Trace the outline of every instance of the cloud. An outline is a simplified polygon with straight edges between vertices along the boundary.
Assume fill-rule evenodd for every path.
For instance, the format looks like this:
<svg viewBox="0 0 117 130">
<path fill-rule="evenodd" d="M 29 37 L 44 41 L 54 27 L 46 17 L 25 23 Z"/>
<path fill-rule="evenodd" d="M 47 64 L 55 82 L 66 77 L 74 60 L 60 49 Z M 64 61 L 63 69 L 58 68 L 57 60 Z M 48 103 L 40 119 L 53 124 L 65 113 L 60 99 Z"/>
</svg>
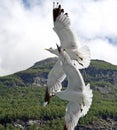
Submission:
<svg viewBox="0 0 117 130">
<path fill-rule="evenodd" d="M 50 16 L 51 12 L 50 13 L 51 9 L 46 10 L 47 4 L 40 6 L 40 5 L 32 7 L 33 8 L 28 9 L 24 7 L 23 3 L 17 0 L 12 1 L 6 0 L 7 1 L 2 1 L 1 5 L 0 18 L 0 31 L 0 59 L 2 59 L 0 63 L 0 68 L 1 70 L 0 75 L 8 74 L 14 72 L 24 69 L 31 66 L 33 63 L 37 61 L 45 58 L 48 54 L 49 53 L 44 50 L 45 47 L 49 47 L 55 44 L 54 42 L 56 38 L 53 37 L 54 33 L 52 29 L 52 16 Z"/>
<path fill-rule="evenodd" d="M 117 6 L 117 1 L 111 0 L 77 0 L 79 1 L 74 0 L 69 2 L 69 5 L 67 1 L 68 0 L 65 0 L 64 3 L 66 5 L 65 7 L 69 10 L 69 14 L 71 18 L 72 21 L 71 22 L 73 29 L 77 32 L 80 41 L 83 45 L 86 44 L 88 45 L 91 51 L 91 55 L 92 59 L 99 59 L 104 60 L 113 64 L 117 65 L 117 56 L 116 58 L 117 52 L 117 16 L 117 11 L 116 4 Z"/>
<path fill-rule="evenodd" d="M 33 0 L 35 1 L 29 0 L 4 0 L 6 1 L 1 1 L 0 6 L 0 75 L 4 75 L 16 72 L 27 68 L 33 65 L 37 61 L 53 56 L 48 52 L 45 51 L 44 48 L 52 47 L 56 47 L 56 43 L 60 42 L 52 27 L 53 27 L 52 16 L 52 5 L 53 1 L 51 0 L 48 3 L 48 0 Z M 117 1 L 111 0 L 68 0 L 59 0 L 62 5 L 68 13 L 71 20 L 71 24 L 72 28 L 76 31 L 82 44 L 86 44 L 91 48 L 92 58 L 100 59 L 105 60 L 114 64 L 117 64 L 117 60 L 115 54 L 117 51 L 116 38 L 117 40 L 117 25 L 116 27 L 117 19 L 116 17 L 117 13 L 117 8 L 116 10 Z M 103 51 L 107 48 L 108 51 Z"/>
<path fill-rule="evenodd" d="M 103 37 L 109 35 L 116 35 L 117 38 L 117 29 L 116 22 L 117 24 L 117 19 L 116 14 L 117 16 L 117 11 L 116 4 L 117 6 L 117 1 L 113 0 L 77 0 L 79 1 L 74 0 L 69 2 L 69 5 L 67 1 L 64 3 L 68 9 L 67 10 L 69 9 L 69 13 L 71 18 L 72 18 L 72 24 L 76 30 L 76 31 L 80 32 L 80 36 L 84 37 L 85 38 L 93 38 L 101 35 Z M 76 26 L 77 24 L 77 28 Z"/>
<path fill-rule="evenodd" d="M 91 51 L 91 58 L 94 59 L 98 59 L 106 61 L 114 64 L 117 65 L 117 55 L 116 57 L 117 53 L 117 45 L 110 44 L 108 41 L 109 40 L 104 39 L 106 40 L 100 39 L 93 39 L 95 40 L 90 40 L 85 42 L 85 45 L 86 43 L 89 47 Z"/>
</svg>

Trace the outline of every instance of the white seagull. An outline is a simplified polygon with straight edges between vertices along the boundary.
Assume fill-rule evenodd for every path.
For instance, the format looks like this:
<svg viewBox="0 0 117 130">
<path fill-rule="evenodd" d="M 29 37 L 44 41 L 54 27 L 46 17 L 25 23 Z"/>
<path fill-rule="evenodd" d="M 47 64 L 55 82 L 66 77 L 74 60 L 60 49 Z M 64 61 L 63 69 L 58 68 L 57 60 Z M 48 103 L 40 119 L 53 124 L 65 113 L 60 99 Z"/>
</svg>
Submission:
<svg viewBox="0 0 117 130">
<path fill-rule="evenodd" d="M 61 4 L 60 6 L 57 2 L 57 7 L 55 6 L 55 2 L 54 4 L 53 13 L 53 18 L 54 26 L 53 28 L 56 33 L 60 39 L 61 47 L 64 48 L 71 58 L 73 63 L 74 61 L 78 68 L 85 68 L 89 66 L 90 62 L 90 52 L 88 47 L 86 46 L 81 47 L 83 48 L 78 48 L 75 36 L 70 27 L 70 20 L 67 13 L 64 13 L 64 9 L 61 8 Z M 46 90 L 44 106 L 46 106 L 49 102 L 51 96 L 55 94 L 54 93 L 61 90 L 62 89 L 62 85 L 61 84 L 65 78 L 66 76 L 63 70 L 62 69 L 60 60 L 58 59 L 57 63 L 55 65 L 49 73 L 47 83 L 47 90 Z M 45 49 L 47 50 L 54 54 L 59 56 L 58 50 L 57 49 L 49 48 L 50 49 Z"/>
<path fill-rule="evenodd" d="M 66 90 L 58 92 L 55 93 L 56 96 L 64 100 L 70 101 L 69 102 L 66 109 L 65 122 L 64 130 L 74 130 L 74 129 L 78 122 L 80 117 L 86 115 L 92 103 L 92 96 L 93 98 L 92 90 L 90 88 L 90 84 L 86 85 L 85 84 L 82 76 L 79 70 L 74 65 L 70 57 L 66 51 L 60 47 L 58 45 L 58 50 L 60 54 L 60 56 L 59 57 L 62 62 L 62 66 L 63 70 L 67 77 L 68 82 L 68 86 L 67 86 Z"/>
</svg>

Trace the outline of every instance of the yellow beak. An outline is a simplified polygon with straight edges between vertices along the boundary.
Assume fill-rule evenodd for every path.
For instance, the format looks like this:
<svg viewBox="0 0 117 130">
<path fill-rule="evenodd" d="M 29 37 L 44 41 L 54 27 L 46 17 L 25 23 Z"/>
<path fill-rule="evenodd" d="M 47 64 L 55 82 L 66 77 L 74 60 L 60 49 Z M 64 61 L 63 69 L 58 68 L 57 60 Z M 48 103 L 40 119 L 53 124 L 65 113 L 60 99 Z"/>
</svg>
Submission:
<svg viewBox="0 0 117 130">
<path fill-rule="evenodd" d="M 48 49 L 47 48 L 43 49 L 48 51 Z"/>
</svg>

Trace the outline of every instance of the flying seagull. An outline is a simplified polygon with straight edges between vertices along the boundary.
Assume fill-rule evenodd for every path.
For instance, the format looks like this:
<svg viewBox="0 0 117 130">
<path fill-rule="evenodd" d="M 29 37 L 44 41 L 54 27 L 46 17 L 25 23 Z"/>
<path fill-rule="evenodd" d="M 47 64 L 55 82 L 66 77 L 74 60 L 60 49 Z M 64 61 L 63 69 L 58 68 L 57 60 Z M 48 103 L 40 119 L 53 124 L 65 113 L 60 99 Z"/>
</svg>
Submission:
<svg viewBox="0 0 117 130">
<path fill-rule="evenodd" d="M 68 82 L 68 86 L 67 87 L 64 91 L 56 92 L 55 95 L 61 99 L 68 101 L 69 101 L 66 108 L 65 123 L 64 130 L 74 130 L 74 129 L 78 122 L 80 118 L 87 114 L 88 111 L 92 103 L 92 96 L 93 98 L 92 90 L 90 88 L 90 84 L 86 85 L 85 84 L 82 76 L 78 68 L 76 68 L 72 62 L 71 58 L 65 50 L 58 46 L 58 50 L 60 55 L 59 57 L 62 62 L 62 66 L 63 70 L 65 73 L 67 77 Z"/>
<path fill-rule="evenodd" d="M 72 62 L 74 62 L 78 68 L 85 68 L 89 66 L 90 62 L 90 52 L 88 47 L 86 46 L 81 47 L 83 48 L 78 48 L 77 41 L 71 28 L 70 27 L 70 20 L 67 13 L 64 13 L 64 9 L 61 8 L 61 5 L 57 4 L 56 7 L 54 2 L 53 15 L 53 20 L 54 26 L 53 28 L 56 33 L 60 39 L 61 47 L 65 49 L 66 51 L 70 56 L 72 60 Z M 51 96 L 55 94 L 54 93 L 61 90 L 62 89 L 62 85 L 61 84 L 65 78 L 66 76 L 61 66 L 61 63 L 59 59 L 55 65 L 49 73 L 47 83 L 47 89 L 45 95 L 45 99 L 44 106 L 45 106 L 49 103 L 50 99 Z M 57 49 L 49 48 L 50 49 L 45 49 L 58 56 L 59 56 L 58 50 Z"/>
</svg>

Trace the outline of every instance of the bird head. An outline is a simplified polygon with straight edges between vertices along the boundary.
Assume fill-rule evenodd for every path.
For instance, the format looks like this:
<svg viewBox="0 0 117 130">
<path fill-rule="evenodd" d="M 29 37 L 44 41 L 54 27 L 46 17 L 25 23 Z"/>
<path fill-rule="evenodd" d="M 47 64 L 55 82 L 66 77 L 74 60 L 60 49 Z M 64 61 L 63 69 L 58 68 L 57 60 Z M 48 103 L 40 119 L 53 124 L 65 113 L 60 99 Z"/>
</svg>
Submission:
<svg viewBox="0 0 117 130">
<path fill-rule="evenodd" d="M 57 44 L 56 45 L 59 53 L 65 53 L 66 50 L 62 48 L 62 47 Z"/>
<path fill-rule="evenodd" d="M 51 46 L 50 48 L 45 48 L 45 50 L 52 52 L 54 50 Z"/>
<path fill-rule="evenodd" d="M 56 44 L 57 46 L 58 51 L 59 53 L 59 57 L 62 62 L 63 63 L 67 63 L 65 62 L 70 63 L 71 61 L 70 56 L 68 54 L 65 49 L 64 49 Z"/>
<path fill-rule="evenodd" d="M 53 54 L 57 55 L 58 57 L 59 53 L 57 49 L 53 49 L 51 46 L 49 49 L 44 49 L 52 53 Z"/>
</svg>

